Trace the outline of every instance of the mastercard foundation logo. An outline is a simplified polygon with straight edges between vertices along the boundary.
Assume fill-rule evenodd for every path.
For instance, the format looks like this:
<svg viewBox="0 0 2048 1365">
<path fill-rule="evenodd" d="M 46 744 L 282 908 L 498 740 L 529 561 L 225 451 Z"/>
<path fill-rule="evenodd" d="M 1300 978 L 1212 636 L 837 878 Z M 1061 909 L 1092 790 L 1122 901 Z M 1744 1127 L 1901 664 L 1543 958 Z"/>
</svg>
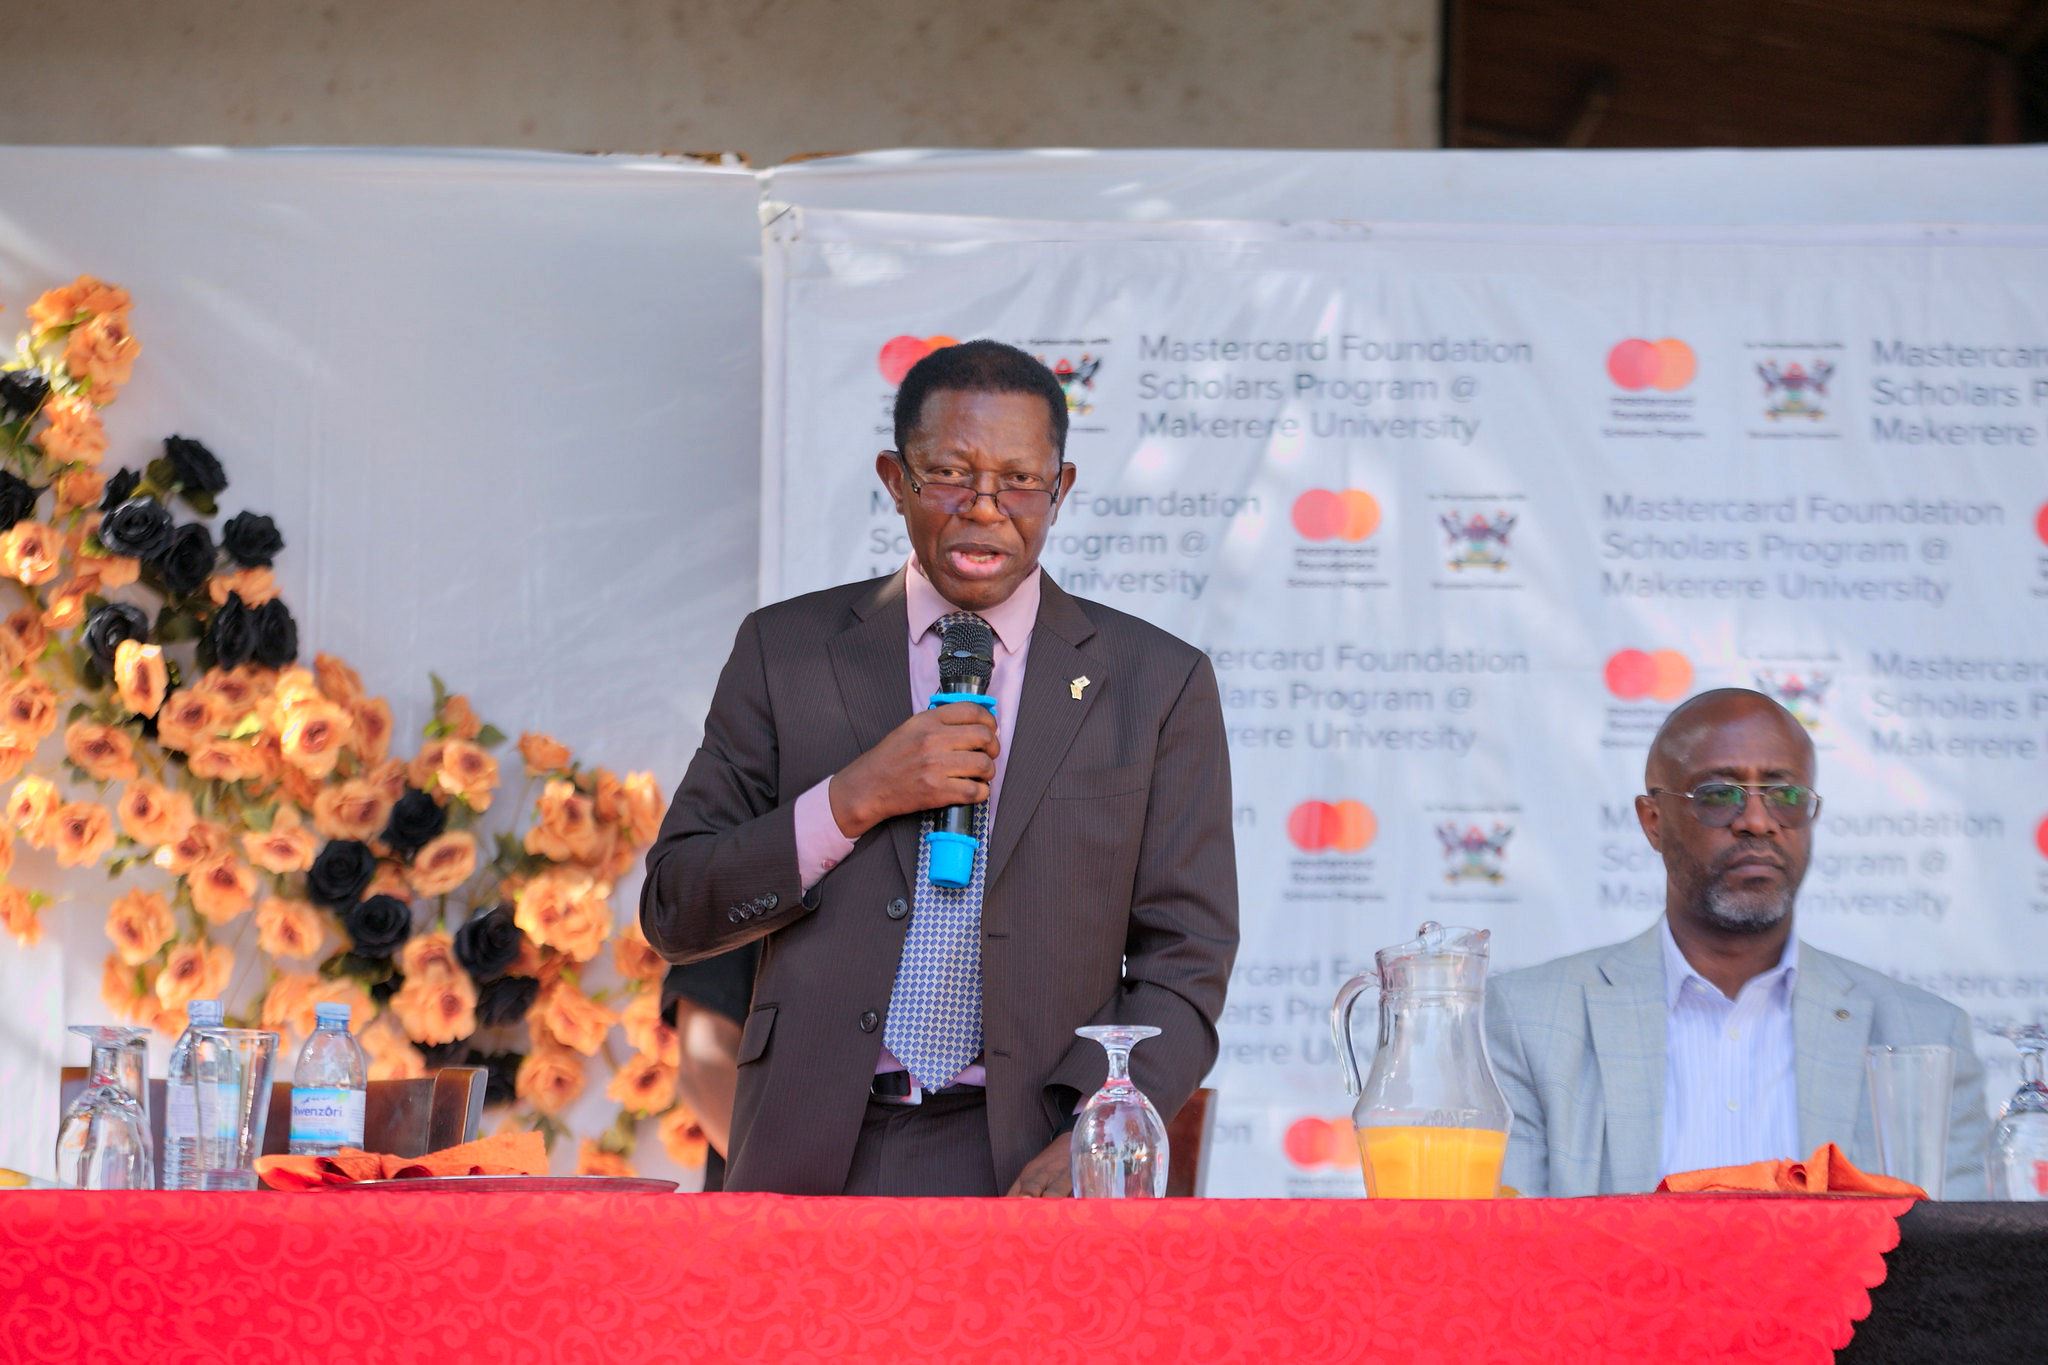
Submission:
<svg viewBox="0 0 2048 1365">
<path fill-rule="evenodd" d="M 2036 830 L 2036 842 L 2038 850 L 2044 858 L 2048 858 L 2048 817 L 2044 817 Z"/>
<path fill-rule="evenodd" d="M 1653 342 L 1634 337 L 1617 343 L 1608 353 L 1606 366 L 1609 376 L 1616 385 L 1630 391 L 1652 388 L 1666 392 L 1683 390 L 1695 376 L 1698 362 L 1692 348 L 1682 340 L 1667 337 Z"/>
<path fill-rule="evenodd" d="M 1314 1169 L 1319 1167 L 1357 1165 L 1358 1159 L 1354 1129 L 1348 1117 L 1332 1119 L 1306 1116 L 1291 1124 L 1283 1137 L 1283 1150 L 1290 1163 L 1299 1168 Z"/>
<path fill-rule="evenodd" d="M 1337 539 L 1353 542 L 1364 541 L 1375 532 L 1381 521 L 1380 503 L 1369 493 L 1360 489 L 1311 489 L 1298 496 L 1293 505 L 1291 516 L 1298 533 L 1306 539 L 1314 541 Z"/>
<path fill-rule="evenodd" d="M 1653 699 L 1659 701 L 1677 701 L 1687 694 L 1693 683 L 1693 669 L 1685 656 L 1673 650 L 1644 651 L 1635 649 L 1625 649 L 1612 654 L 1604 668 L 1604 682 L 1612 695 L 1626 702 Z"/>
<path fill-rule="evenodd" d="M 2035 523 L 2037 534 L 2044 543 L 2048 543 L 2048 503 L 2044 503 L 2037 513 L 2037 518 Z"/>
<path fill-rule="evenodd" d="M 1287 823 L 1289 839 L 1302 851 L 1355 853 L 1363 850 L 1373 842 L 1377 832 L 1377 818 L 1369 806 L 1354 800 L 1331 802 L 1311 800 L 1300 803 L 1290 812 Z"/>
<path fill-rule="evenodd" d="M 900 385 L 910 369 L 934 350 L 958 344 L 957 339 L 944 335 L 922 337 L 899 335 L 884 343 L 878 354 L 878 366 L 883 377 L 890 385 Z"/>
</svg>

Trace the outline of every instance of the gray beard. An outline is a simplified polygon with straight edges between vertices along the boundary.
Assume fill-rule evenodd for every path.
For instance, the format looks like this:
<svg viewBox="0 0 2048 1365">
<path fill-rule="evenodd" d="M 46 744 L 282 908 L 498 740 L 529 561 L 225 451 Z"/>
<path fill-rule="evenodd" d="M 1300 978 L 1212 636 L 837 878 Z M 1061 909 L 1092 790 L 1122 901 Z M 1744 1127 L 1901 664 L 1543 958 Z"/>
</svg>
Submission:
<svg viewBox="0 0 2048 1365">
<path fill-rule="evenodd" d="M 1701 900 L 1701 907 L 1707 920 L 1721 930 L 1734 933 L 1761 933 L 1780 923 L 1792 910 L 1795 893 L 1792 888 L 1763 897 L 1735 893 L 1722 886 L 1709 886 Z"/>
</svg>

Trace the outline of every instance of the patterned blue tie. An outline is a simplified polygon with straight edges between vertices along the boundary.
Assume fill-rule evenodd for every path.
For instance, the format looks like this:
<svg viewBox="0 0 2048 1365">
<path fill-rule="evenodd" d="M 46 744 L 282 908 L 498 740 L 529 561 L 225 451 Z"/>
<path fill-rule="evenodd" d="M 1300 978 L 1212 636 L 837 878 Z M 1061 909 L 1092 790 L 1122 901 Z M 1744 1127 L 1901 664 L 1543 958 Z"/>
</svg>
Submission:
<svg viewBox="0 0 2048 1365">
<path fill-rule="evenodd" d="M 923 1089 L 935 1090 L 949 1083 L 982 1052 L 981 963 L 982 934 L 980 926 L 987 848 L 987 806 L 975 808 L 973 830 L 977 843 L 970 884 L 959 889 L 934 886 L 928 878 L 929 849 L 923 835 L 933 829 L 934 817 L 928 811 L 921 821 L 911 920 L 908 927 L 884 1032 L 885 1044 Z M 934 629 L 938 631 L 969 613 L 948 613 Z"/>
</svg>

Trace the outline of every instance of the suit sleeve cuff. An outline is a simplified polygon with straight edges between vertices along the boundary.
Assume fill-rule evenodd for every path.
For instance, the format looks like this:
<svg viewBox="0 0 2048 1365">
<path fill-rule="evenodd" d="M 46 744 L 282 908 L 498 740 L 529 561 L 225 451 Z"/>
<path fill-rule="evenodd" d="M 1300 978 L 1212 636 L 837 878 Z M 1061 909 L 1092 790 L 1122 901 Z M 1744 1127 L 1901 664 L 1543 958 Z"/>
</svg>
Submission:
<svg viewBox="0 0 2048 1365">
<path fill-rule="evenodd" d="M 819 782 L 798 797 L 794 811 L 794 830 L 799 878 L 803 889 L 806 893 L 852 851 L 855 844 L 840 831 L 832 814 L 829 799 L 830 777 Z"/>
</svg>

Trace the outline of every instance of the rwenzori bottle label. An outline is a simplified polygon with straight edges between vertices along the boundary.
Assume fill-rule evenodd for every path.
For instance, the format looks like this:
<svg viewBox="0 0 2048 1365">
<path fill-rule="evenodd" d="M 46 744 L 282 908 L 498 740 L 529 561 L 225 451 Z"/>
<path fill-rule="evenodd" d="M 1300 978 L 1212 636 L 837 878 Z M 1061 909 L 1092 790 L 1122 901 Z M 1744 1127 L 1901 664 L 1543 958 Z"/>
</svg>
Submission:
<svg viewBox="0 0 2048 1365">
<path fill-rule="evenodd" d="M 292 1141 L 360 1147 L 364 1132 L 364 1095 L 363 1091 L 331 1087 L 314 1087 L 293 1089 L 290 1136 Z"/>
</svg>

